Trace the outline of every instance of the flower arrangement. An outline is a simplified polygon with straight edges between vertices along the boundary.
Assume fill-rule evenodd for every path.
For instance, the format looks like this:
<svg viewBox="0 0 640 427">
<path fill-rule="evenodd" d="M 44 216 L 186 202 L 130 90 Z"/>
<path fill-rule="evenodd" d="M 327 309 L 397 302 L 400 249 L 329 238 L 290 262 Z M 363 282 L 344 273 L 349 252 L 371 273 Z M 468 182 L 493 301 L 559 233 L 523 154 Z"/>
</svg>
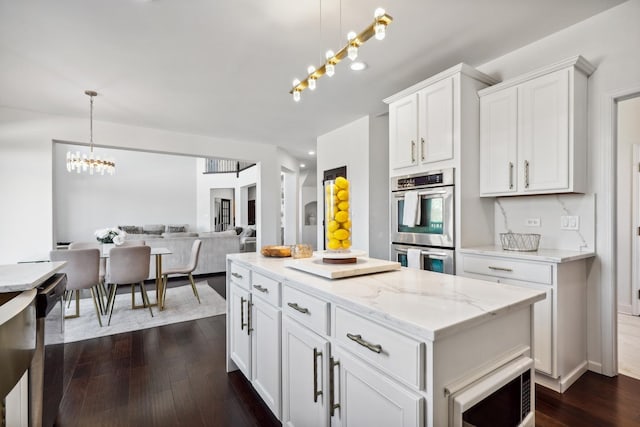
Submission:
<svg viewBox="0 0 640 427">
<path fill-rule="evenodd" d="M 112 228 L 108 228 L 96 230 L 94 234 L 99 242 L 104 243 L 114 243 L 118 245 L 122 244 L 125 240 L 126 232 L 117 228 L 113 227 Z"/>
</svg>

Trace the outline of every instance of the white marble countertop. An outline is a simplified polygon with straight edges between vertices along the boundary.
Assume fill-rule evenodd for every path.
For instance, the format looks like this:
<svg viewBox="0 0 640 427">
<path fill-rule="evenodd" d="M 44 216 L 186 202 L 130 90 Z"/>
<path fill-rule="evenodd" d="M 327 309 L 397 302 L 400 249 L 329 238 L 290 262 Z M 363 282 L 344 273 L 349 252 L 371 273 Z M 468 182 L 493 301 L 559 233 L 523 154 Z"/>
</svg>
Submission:
<svg viewBox="0 0 640 427">
<path fill-rule="evenodd" d="M 42 262 L 4 265 L 0 265 L 0 293 L 22 291 L 33 289 L 43 283 L 57 271 L 64 267 L 67 262 Z"/>
<path fill-rule="evenodd" d="M 280 277 L 283 282 L 356 311 L 426 340 L 434 341 L 485 321 L 497 315 L 522 308 L 545 298 L 545 293 L 538 290 L 431 272 L 422 270 L 403 268 L 394 271 L 334 280 L 323 278 L 286 267 L 282 258 L 267 258 L 257 253 L 228 254 L 228 259 L 248 265 L 259 272 Z"/>
<path fill-rule="evenodd" d="M 483 246 L 464 248 L 459 249 L 460 254 L 461 253 L 485 255 L 524 260 L 533 261 L 539 261 L 557 263 L 564 263 L 589 258 L 596 256 L 595 252 L 591 251 L 576 251 L 557 249 L 540 249 L 534 252 L 524 252 L 503 250 L 501 246 L 491 246 Z"/>
</svg>

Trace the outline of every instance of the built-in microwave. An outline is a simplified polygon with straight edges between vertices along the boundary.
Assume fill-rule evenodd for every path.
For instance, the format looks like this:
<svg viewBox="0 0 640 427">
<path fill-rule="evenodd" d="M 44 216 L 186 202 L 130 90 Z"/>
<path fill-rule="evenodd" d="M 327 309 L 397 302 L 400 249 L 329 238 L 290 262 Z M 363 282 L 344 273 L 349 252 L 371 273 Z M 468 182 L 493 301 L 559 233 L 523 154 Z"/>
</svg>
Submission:
<svg viewBox="0 0 640 427">
<path fill-rule="evenodd" d="M 512 361 L 455 392 L 449 396 L 449 427 L 513 427 L 534 426 L 534 413 L 532 405 L 534 397 L 534 361 L 529 357 L 522 356 Z"/>
<path fill-rule="evenodd" d="M 451 248 L 455 248 L 454 233 L 454 169 L 445 169 L 424 173 L 393 177 L 391 184 L 391 198 L 392 204 L 391 211 L 391 242 L 418 245 Z M 410 191 L 417 193 L 419 214 L 420 219 L 417 223 L 408 225 L 404 223 L 405 198 Z"/>
</svg>

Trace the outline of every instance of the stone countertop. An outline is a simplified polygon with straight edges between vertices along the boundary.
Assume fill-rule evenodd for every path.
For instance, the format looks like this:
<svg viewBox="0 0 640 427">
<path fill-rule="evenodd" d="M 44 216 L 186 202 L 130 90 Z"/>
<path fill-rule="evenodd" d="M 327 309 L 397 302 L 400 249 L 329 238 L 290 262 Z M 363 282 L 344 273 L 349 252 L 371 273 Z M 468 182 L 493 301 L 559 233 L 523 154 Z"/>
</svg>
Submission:
<svg viewBox="0 0 640 427">
<path fill-rule="evenodd" d="M 332 280 L 288 268 L 284 265 L 287 258 L 267 258 L 258 253 L 228 254 L 229 260 L 247 265 L 261 273 L 279 277 L 284 283 L 333 302 L 372 318 L 379 320 L 413 335 L 433 342 L 488 320 L 497 315 L 520 309 L 545 298 L 543 291 L 421 270 L 404 268 L 389 272 Z"/>
<path fill-rule="evenodd" d="M 22 291 L 34 289 L 44 282 L 55 273 L 65 266 L 67 262 L 43 262 L 3 265 L 0 265 L 0 293 Z"/>
<path fill-rule="evenodd" d="M 530 261 L 538 261 L 556 263 L 564 263 L 589 258 L 597 256 L 594 251 L 576 251 L 557 249 L 540 249 L 534 252 L 524 252 L 503 250 L 501 246 L 496 246 L 491 245 L 487 246 L 483 246 L 464 248 L 459 249 L 459 253 L 485 255 L 500 257 Z"/>
</svg>

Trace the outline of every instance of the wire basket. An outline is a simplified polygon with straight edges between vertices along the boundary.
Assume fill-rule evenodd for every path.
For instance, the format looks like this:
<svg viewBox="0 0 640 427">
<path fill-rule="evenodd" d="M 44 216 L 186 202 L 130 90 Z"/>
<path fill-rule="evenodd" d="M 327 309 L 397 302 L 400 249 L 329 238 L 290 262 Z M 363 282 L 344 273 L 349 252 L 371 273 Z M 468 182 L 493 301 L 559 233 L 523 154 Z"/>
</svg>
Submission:
<svg viewBox="0 0 640 427">
<path fill-rule="evenodd" d="M 509 233 L 499 233 L 503 250 L 518 251 L 537 251 L 541 234 Z"/>
</svg>

